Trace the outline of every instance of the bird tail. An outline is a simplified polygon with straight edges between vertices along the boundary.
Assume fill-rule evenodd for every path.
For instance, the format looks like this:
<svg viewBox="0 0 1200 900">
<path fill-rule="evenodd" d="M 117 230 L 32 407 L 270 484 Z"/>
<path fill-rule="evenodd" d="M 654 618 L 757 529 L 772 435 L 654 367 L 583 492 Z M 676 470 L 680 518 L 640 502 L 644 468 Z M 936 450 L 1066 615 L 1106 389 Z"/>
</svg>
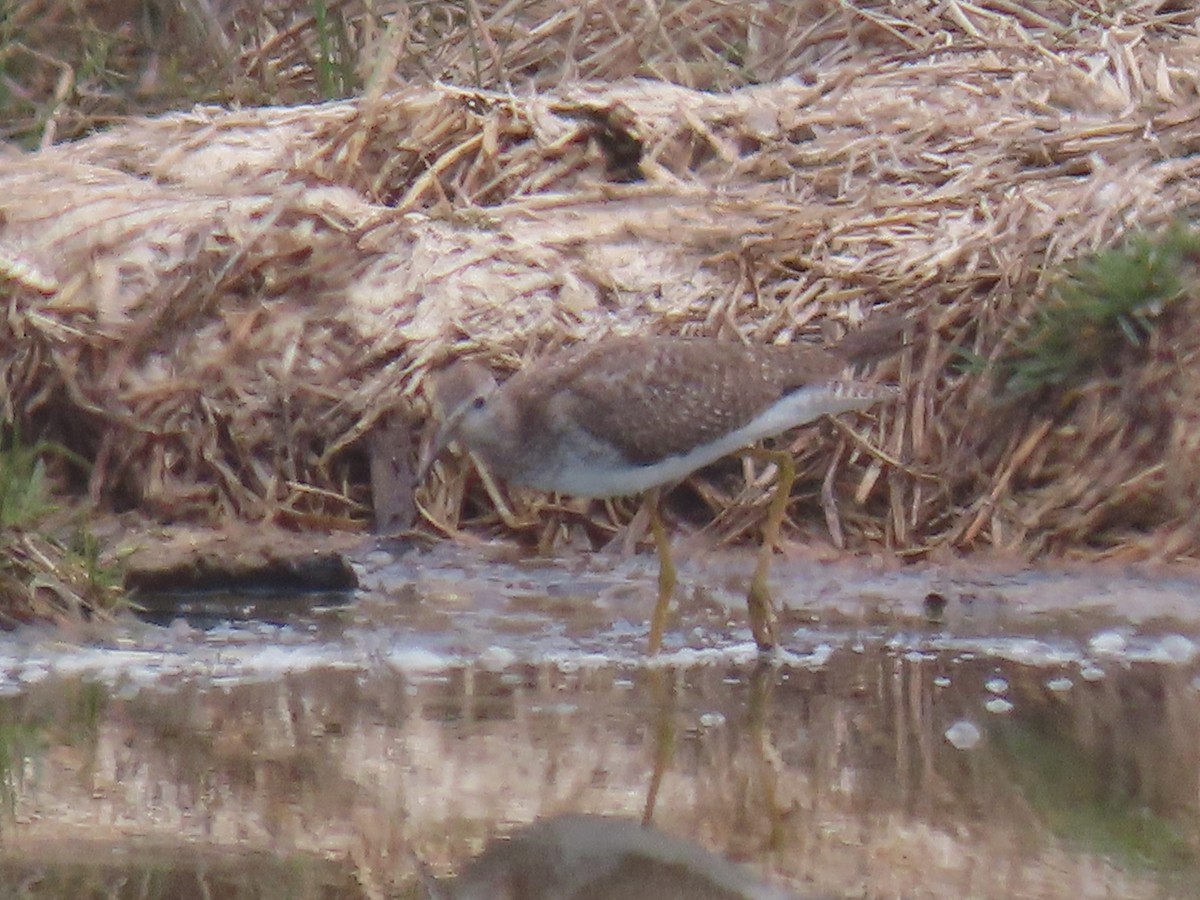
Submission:
<svg viewBox="0 0 1200 900">
<path fill-rule="evenodd" d="M 905 348 L 904 331 L 913 321 L 899 312 L 879 317 L 857 331 L 848 334 L 839 341 L 835 347 L 836 352 L 852 366 L 866 366 L 892 356 Z"/>
</svg>

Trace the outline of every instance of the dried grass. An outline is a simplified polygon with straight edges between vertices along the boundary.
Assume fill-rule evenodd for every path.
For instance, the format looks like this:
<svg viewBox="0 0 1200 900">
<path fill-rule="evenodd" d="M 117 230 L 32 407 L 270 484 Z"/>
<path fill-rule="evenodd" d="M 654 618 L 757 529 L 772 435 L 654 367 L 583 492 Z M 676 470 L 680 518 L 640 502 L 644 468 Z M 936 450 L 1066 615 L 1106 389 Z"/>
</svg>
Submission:
<svg viewBox="0 0 1200 900">
<path fill-rule="evenodd" d="M 1117 379 L 1099 380 L 1054 403 L 1014 410 L 996 399 L 991 380 L 956 368 L 962 350 L 993 361 L 1003 356 L 1065 262 L 1112 243 L 1132 228 L 1162 228 L 1200 203 L 1200 46 L 1192 12 L 1164 3 L 1127 3 L 1119 14 L 1092 14 L 1066 0 L 1028 10 L 1015 3 L 759 4 L 752 8 L 694 0 L 645 16 L 645 4 L 476 6 L 421 58 L 435 74 L 532 85 L 517 92 L 424 85 L 383 91 L 423 32 L 409 21 L 386 59 L 377 53 L 369 92 L 359 101 L 232 111 L 213 107 L 144 120 L 0 164 L 0 276 L 8 302 L 0 328 L 1 413 L 94 459 L 92 496 L 164 519 L 251 518 L 317 527 L 354 526 L 367 518 L 363 437 L 394 407 L 416 425 L 427 415 L 419 388 L 430 368 L 461 354 L 479 354 L 506 370 L 559 345 L 616 332 L 663 331 L 744 336 L 755 341 L 802 339 L 891 310 L 917 309 L 924 324 L 913 347 L 882 373 L 907 384 L 907 404 L 796 437 L 801 492 L 818 502 L 793 505 L 798 534 L 831 534 L 839 546 L 883 545 L 917 556 L 940 547 L 1166 559 L 1195 553 L 1200 536 L 1194 507 L 1200 404 L 1194 365 L 1200 331 L 1187 314 L 1165 320 L 1153 355 Z M 752 529 L 763 494 L 717 472 L 696 481 L 698 498 L 724 540 Z M 443 526 L 496 523 L 481 490 L 458 464 L 422 496 L 427 517 Z M 514 515 L 530 535 L 554 542 L 582 523 L 595 532 L 612 530 L 604 504 L 566 504 L 532 525 L 543 498 L 515 498 Z M 641 143 L 645 181 L 618 184 L 601 147 L 616 135 Z M 572 78 L 623 78 L 633 71 L 675 80 L 577 83 Z"/>
</svg>

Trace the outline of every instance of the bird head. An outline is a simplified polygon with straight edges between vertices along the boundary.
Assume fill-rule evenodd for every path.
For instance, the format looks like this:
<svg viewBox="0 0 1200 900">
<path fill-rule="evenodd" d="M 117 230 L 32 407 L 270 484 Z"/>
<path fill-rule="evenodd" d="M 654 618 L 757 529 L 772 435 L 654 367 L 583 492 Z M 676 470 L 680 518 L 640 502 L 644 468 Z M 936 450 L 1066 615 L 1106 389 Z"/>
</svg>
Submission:
<svg viewBox="0 0 1200 900">
<path fill-rule="evenodd" d="M 489 402 L 497 390 L 497 384 L 489 369 L 476 362 L 467 360 L 458 362 L 431 376 L 428 391 L 435 414 L 441 421 L 440 427 L 421 458 L 417 474 L 418 481 L 423 480 L 433 463 L 450 444 L 461 437 L 470 449 L 486 442 L 492 413 L 489 408 Z"/>
</svg>

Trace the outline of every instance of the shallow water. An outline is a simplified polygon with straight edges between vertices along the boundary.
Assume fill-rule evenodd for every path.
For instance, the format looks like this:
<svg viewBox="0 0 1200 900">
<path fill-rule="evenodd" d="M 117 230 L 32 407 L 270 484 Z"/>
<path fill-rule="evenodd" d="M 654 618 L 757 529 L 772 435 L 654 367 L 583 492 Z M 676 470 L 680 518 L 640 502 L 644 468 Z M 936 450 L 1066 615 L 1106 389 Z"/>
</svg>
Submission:
<svg viewBox="0 0 1200 900">
<path fill-rule="evenodd" d="M 1200 586 L 1191 581 L 1090 574 L 961 575 L 930 569 L 884 573 L 781 562 L 773 573 L 784 616 L 784 651 L 761 660 L 749 639 L 736 591 L 750 565 L 745 557 L 716 557 L 684 569 L 684 599 L 663 655 L 649 663 L 643 656 L 654 561 L 523 563 L 504 551 L 366 552 L 358 562 L 364 587 L 355 597 L 196 597 L 166 626 L 129 622 L 104 640 L 84 643 L 33 629 L 0 636 L 0 897 L 418 897 L 417 860 L 441 876 L 460 870 L 490 836 L 558 812 L 583 811 L 650 819 L 665 832 L 695 841 L 796 894 L 864 897 L 1194 897 L 1200 863 Z"/>
</svg>

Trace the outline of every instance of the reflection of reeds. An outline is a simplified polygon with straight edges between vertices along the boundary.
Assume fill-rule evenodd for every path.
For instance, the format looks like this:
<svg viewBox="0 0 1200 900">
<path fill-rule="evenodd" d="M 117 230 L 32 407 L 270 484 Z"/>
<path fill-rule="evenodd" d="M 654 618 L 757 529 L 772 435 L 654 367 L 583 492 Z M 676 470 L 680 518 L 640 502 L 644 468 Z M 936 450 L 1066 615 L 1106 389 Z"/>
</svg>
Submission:
<svg viewBox="0 0 1200 900">
<path fill-rule="evenodd" d="M 37 743 L 35 727 L 29 723 L 8 721 L 0 718 L 0 837 L 5 833 L 10 822 L 16 811 L 16 801 L 21 784 L 21 778 L 25 760 L 34 756 Z"/>
<path fill-rule="evenodd" d="M 1104 680 L 1053 693 L 1043 686 L 1050 676 L 1076 676 L 1074 668 L 906 656 L 872 649 L 835 653 L 817 669 L 696 667 L 655 671 L 544 666 L 498 672 L 472 668 L 412 679 L 395 672 L 315 671 L 268 683 L 114 696 L 98 687 L 90 699 L 50 680 L 0 702 L 0 720 L 17 730 L 37 726 L 37 765 L 29 765 L 30 747 L 17 747 L 8 766 L 29 775 L 15 782 L 17 825 L 9 825 L 1 851 L 63 833 L 113 841 L 112 821 L 162 848 L 197 844 L 242 853 L 264 851 L 344 859 L 360 882 L 384 892 L 411 877 L 411 852 L 443 876 L 479 852 L 486 838 L 541 817 L 574 810 L 638 818 L 668 727 L 673 745 L 655 796 L 654 825 L 804 890 L 907 897 L 1088 898 L 1099 883 L 1131 898 L 1148 897 L 1179 870 L 1195 870 L 1198 699 L 1185 672 L 1156 666 L 1114 669 Z M 1002 718 L 984 712 L 984 682 L 999 672 L 1007 678 L 1014 709 Z M 971 751 L 954 750 L 942 736 L 948 725 L 964 717 L 980 725 L 985 740 Z M 1152 850 L 1137 843 L 1160 836 Z"/>
<path fill-rule="evenodd" d="M 998 723 L 991 731 L 1001 777 L 1018 792 L 1049 837 L 1069 847 L 1083 848 L 1131 872 L 1153 871 L 1169 885 L 1191 884 L 1200 859 L 1199 831 L 1195 825 L 1197 787 L 1200 782 L 1200 728 L 1196 695 L 1188 672 L 1175 666 L 1138 664 L 1115 677 L 1112 673 L 1098 682 L 1076 684 L 1069 696 L 1047 689 L 1043 672 L 1015 670 L 1022 677 L 1014 679 L 1014 700 L 1024 715 Z"/>
<path fill-rule="evenodd" d="M 18 811 L 24 816 L 29 813 L 24 803 L 25 795 L 33 787 L 26 781 L 27 773 L 32 773 L 35 786 L 46 765 L 52 766 L 51 753 L 57 753 L 57 761 L 69 760 L 69 767 L 73 772 L 86 774 L 94 771 L 96 751 L 102 743 L 100 727 L 105 711 L 106 693 L 100 685 L 87 683 L 73 683 L 61 686 L 41 702 L 29 703 L 22 697 L 0 699 L 0 835 L 12 830 Z"/>
</svg>

